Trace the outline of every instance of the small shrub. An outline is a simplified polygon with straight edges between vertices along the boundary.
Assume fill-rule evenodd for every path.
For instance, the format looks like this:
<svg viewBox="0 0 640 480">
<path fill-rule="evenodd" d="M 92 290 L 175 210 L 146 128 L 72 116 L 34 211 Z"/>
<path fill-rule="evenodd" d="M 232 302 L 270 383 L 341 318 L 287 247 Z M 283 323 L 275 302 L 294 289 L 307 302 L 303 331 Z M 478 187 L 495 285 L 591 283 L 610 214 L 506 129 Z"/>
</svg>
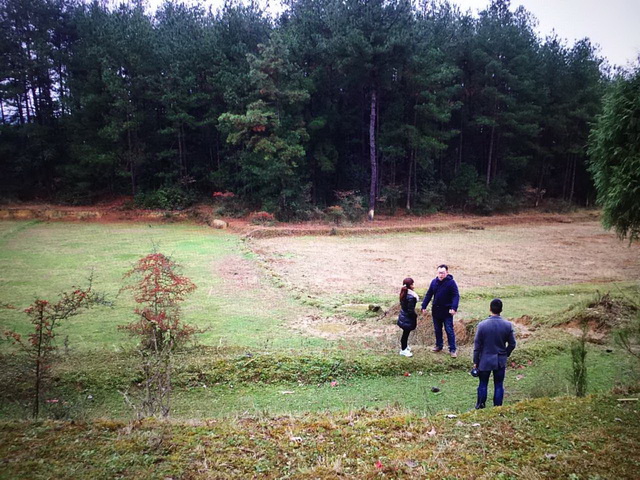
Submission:
<svg viewBox="0 0 640 480">
<path fill-rule="evenodd" d="M 128 290 L 132 291 L 135 302 L 140 305 L 134 310 L 138 320 L 129 324 L 119 327 L 140 339 L 138 350 L 141 362 L 140 367 L 142 378 L 140 382 L 139 402 L 130 401 L 129 392 L 121 392 L 127 401 L 136 411 L 139 418 L 161 414 L 164 418 L 170 414 L 172 363 L 174 351 L 200 331 L 196 328 L 181 321 L 180 303 L 197 288 L 190 279 L 178 273 L 178 265 L 161 253 L 153 253 L 141 258 L 130 271 L 125 274 L 125 279 L 132 278 L 135 282 L 122 288 L 121 291 Z"/>
<path fill-rule="evenodd" d="M 337 225 L 340 225 L 345 218 L 345 214 L 344 209 L 340 206 L 331 206 L 326 209 L 326 214 L 329 219 Z"/>
<path fill-rule="evenodd" d="M 233 192 L 223 191 L 218 191 L 213 193 L 212 197 L 214 202 L 213 212 L 217 216 L 236 218 L 244 217 L 248 213 L 247 209 Z"/>
<path fill-rule="evenodd" d="M 572 381 L 575 388 L 576 396 L 583 397 L 586 395 L 587 385 L 587 373 L 586 360 L 587 352 L 586 347 L 588 335 L 588 325 L 585 321 L 582 326 L 582 334 L 580 338 L 573 341 L 571 346 L 572 368 Z"/>
<path fill-rule="evenodd" d="M 623 348 L 625 352 L 634 357 L 635 359 L 640 361 L 640 351 L 638 351 L 638 345 L 640 345 L 640 315 L 636 315 L 627 325 L 619 329 L 614 332 L 614 337 L 616 344 Z"/>
<path fill-rule="evenodd" d="M 387 185 L 382 188 L 378 200 L 386 209 L 391 215 L 395 215 L 396 211 L 398 207 L 398 203 L 402 196 L 402 187 L 395 185 Z"/>
<path fill-rule="evenodd" d="M 418 197 L 412 211 L 413 211 L 417 214 L 432 213 L 438 212 L 444 208 L 446 203 L 445 195 L 446 185 L 441 181 L 428 185 L 420 190 Z"/>
<path fill-rule="evenodd" d="M 255 212 L 250 215 L 249 220 L 251 224 L 258 225 L 273 225 L 275 222 L 275 218 L 273 214 L 263 211 L 258 211 L 260 212 Z"/>
<path fill-rule="evenodd" d="M 134 200 L 136 205 L 141 208 L 150 209 L 175 210 L 182 210 L 192 205 L 196 201 L 196 197 L 194 193 L 175 186 L 162 187 L 154 191 L 143 193 L 136 195 Z"/>
<path fill-rule="evenodd" d="M 18 333 L 11 331 L 5 331 L 4 335 L 18 346 L 23 356 L 32 381 L 31 402 L 33 417 L 37 419 L 39 414 L 43 396 L 47 389 L 50 378 L 50 372 L 53 362 L 53 354 L 56 349 L 55 340 L 57 328 L 61 322 L 79 314 L 82 310 L 90 307 L 98 303 L 106 303 L 103 296 L 95 293 L 92 289 L 90 279 L 88 288 L 83 288 L 72 287 L 72 292 L 63 292 L 57 302 L 51 302 L 47 300 L 38 299 L 24 311 L 33 327 L 33 332 L 25 339 Z"/>
<path fill-rule="evenodd" d="M 336 191 L 335 193 L 338 200 L 338 204 L 343 210 L 345 215 L 349 221 L 354 222 L 361 221 L 366 212 L 363 203 L 363 197 L 356 191 Z"/>
</svg>

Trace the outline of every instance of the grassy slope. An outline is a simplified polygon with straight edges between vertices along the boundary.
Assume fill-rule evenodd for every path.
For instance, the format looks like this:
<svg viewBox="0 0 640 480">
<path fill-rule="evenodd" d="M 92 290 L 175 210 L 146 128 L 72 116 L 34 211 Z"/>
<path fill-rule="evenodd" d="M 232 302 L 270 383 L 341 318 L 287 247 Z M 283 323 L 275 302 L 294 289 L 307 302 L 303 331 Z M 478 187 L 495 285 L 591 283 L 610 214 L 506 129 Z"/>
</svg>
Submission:
<svg viewBox="0 0 640 480">
<path fill-rule="evenodd" d="M 245 355 L 185 354 L 176 359 L 177 367 L 173 377 L 172 417 L 186 419 L 205 419 L 247 414 L 298 414 L 313 411 L 343 411 L 360 408 L 399 406 L 419 414 L 430 414 L 442 411 L 467 411 L 475 402 L 476 381 L 468 375 L 469 359 L 452 360 L 448 356 L 423 353 L 408 359 L 395 355 L 341 354 L 328 350 L 322 355 L 277 354 L 255 353 L 251 358 Z M 57 399 L 56 403 L 43 405 L 44 414 L 53 418 L 92 419 L 107 415 L 111 418 L 128 419 L 133 415 L 118 392 L 134 384 L 137 377 L 134 360 L 128 360 L 119 354 L 95 356 L 91 362 L 83 356 L 70 358 L 55 368 L 56 385 L 48 391 L 47 399 Z M 517 365 L 508 369 L 506 388 L 506 402 L 511 403 L 533 397 L 565 395 L 571 393 L 570 370 L 571 359 L 566 351 L 527 354 L 526 346 L 513 358 Z M 614 387 L 632 384 L 638 379 L 628 358 L 619 353 L 608 353 L 600 347 L 591 345 L 587 359 L 589 378 L 588 393 L 608 392 Z M 8 397 L 0 405 L 0 417 L 18 419 L 28 416 L 28 408 Z M 23 398 L 16 387 L 24 384 L 1 376 L 5 385 L 11 384 L 14 399 Z M 432 393 L 432 387 L 440 388 L 440 392 Z"/>
<path fill-rule="evenodd" d="M 432 478 L 592 478 L 633 479 L 640 468 L 640 417 L 637 403 L 622 403 L 609 395 L 581 399 L 565 397 L 527 401 L 504 407 L 471 412 L 450 419 L 444 416 L 421 417 L 392 409 L 380 411 L 359 410 L 346 414 L 310 414 L 300 417 L 259 417 L 183 423 L 161 423 L 152 421 L 130 424 L 108 421 L 68 423 L 62 422 L 0 422 L 0 478 L 14 479 L 67 478 L 123 478 L 140 479 L 163 478 L 203 479 L 246 478 Z"/>
</svg>

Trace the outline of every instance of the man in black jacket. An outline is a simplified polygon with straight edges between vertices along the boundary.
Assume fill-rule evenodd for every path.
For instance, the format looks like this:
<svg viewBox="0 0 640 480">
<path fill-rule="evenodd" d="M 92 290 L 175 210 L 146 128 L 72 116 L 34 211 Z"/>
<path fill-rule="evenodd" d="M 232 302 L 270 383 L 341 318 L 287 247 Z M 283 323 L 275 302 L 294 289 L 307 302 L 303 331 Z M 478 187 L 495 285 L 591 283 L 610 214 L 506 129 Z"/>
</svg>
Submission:
<svg viewBox="0 0 640 480">
<path fill-rule="evenodd" d="M 490 316 L 478 324 L 474 342 L 474 352 L 473 356 L 474 368 L 478 370 L 479 384 L 477 392 L 477 398 L 476 409 L 484 408 L 487 397 L 487 390 L 489 378 L 493 371 L 494 389 L 493 406 L 502 406 L 504 391 L 503 383 L 505 375 L 507 360 L 516 345 L 513 325 L 501 316 L 503 305 L 501 299 L 493 299 L 490 304 Z"/>
<path fill-rule="evenodd" d="M 437 273 L 437 277 L 433 279 L 422 303 L 421 311 L 424 313 L 430 301 L 433 297 L 432 310 L 432 316 L 434 325 L 436 340 L 436 344 L 432 351 L 439 352 L 443 349 L 443 325 L 446 332 L 450 354 L 453 358 L 457 357 L 456 349 L 455 336 L 453 325 L 453 316 L 457 311 L 459 303 L 459 294 L 458 287 L 452 275 L 448 274 L 448 265 L 443 264 L 438 266 Z"/>
</svg>

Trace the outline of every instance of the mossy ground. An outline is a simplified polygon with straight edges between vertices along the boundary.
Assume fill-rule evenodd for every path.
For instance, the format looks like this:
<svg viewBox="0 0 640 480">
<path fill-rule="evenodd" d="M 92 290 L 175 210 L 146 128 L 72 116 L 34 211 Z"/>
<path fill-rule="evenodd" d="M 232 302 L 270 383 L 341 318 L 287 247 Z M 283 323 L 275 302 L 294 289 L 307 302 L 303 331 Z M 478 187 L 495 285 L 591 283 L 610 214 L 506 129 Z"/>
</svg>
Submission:
<svg viewBox="0 0 640 480">
<path fill-rule="evenodd" d="M 619 402 L 614 395 L 598 395 L 581 399 L 566 397 L 533 400 L 503 407 L 470 412 L 449 418 L 443 414 L 425 417 L 394 409 L 375 410 L 361 409 L 339 414 L 322 413 L 299 416 L 259 417 L 210 420 L 203 422 L 167 422 L 149 421 L 130 423 L 107 420 L 88 422 L 0 422 L 0 478 L 14 479 L 67 478 L 195 479 L 264 478 L 328 479 L 333 478 L 482 478 L 486 479 L 547 478 L 593 479 L 600 478 L 634 479 L 640 468 L 640 417 L 637 402 Z"/>
</svg>

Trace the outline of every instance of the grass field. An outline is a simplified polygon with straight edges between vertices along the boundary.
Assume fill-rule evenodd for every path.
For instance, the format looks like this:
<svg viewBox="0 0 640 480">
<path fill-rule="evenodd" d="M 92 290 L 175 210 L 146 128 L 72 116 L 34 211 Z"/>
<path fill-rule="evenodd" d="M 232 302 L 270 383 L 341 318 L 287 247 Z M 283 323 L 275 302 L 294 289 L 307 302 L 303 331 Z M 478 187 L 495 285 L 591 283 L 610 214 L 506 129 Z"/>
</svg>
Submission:
<svg viewBox="0 0 640 480">
<path fill-rule="evenodd" d="M 25 438 L 32 438 L 41 454 L 52 461 L 57 477 L 83 476 L 141 478 L 234 478 L 233 474 L 212 475 L 205 464 L 186 453 L 185 435 L 199 437 L 202 458 L 236 467 L 247 477 L 279 478 L 275 471 L 297 478 L 371 477 L 411 475 L 428 476 L 437 470 L 453 478 L 534 478 L 588 471 L 589 455 L 569 452 L 596 449 L 583 439 L 563 439 L 566 420 L 560 413 L 551 415 L 550 430 L 528 429 L 526 408 L 539 413 L 551 408 L 579 414 L 581 408 L 601 410 L 599 400 L 545 400 L 572 394 L 570 345 L 575 337 L 579 317 L 592 319 L 588 355 L 588 392 L 614 405 L 611 390 L 633 394 L 639 383 L 638 364 L 613 343 L 611 331 L 633 316 L 632 304 L 640 298 L 639 248 L 622 244 L 588 220 L 586 225 L 504 226 L 473 233 L 403 234 L 346 238 L 315 237 L 244 240 L 237 234 L 189 224 L 79 223 L 45 223 L 34 221 L 0 221 L 0 302 L 17 308 L 0 310 L 0 330 L 29 331 L 23 309 L 36 298 L 54 299 L 62 291 L 84 283 L 92 271 L 95 290 L 104 292 L 114 305 L 97 307 L 64 323 L 58 331 L 59 354 L 44 409 L 45 417 L 90 422 L 78 428 L 63 423 L 23 424 L 10 421 L 28 417 L 28 384 L 18 368 L 21 361 L 8 341 L 0 341 L 0 421 L 0 456 L 9 455 L 0 478 L 45 478 L 47 474 L 38 463 L 16 453 Z M 466 413 L 475 403 L 476 381 L 468 375 L 473 351 L 468 339 L 460 344 L 458 360 L 429 352 L 434 337 L 427 319 L 412 339 L 415 355 L 411 360 L 397 355 L 399 332 L 395 324 L 396 284 L 404 259 L 390 253 L 414 245 L 432 246 L 442 242 L 451 253 L 456 242 L 477 252 L 460 253 L 453 263 L 463 291 L 459 317 L 470 325 L 486 316 L 488 302 L 497 295 L 505 300 L 505 315 L 515 320 L 520 341 L 507 374 L 505 419 L 493 413 Z M 142 256 L 154 250 L 170 255 L 198 287 L 183 305 L 184 320 L 205 329 L 195 344 L 176 356 L 172 412 L 176 424 L 159 427 L 150 422 L 120 434 L 133 414 L 118 392 L 135 384 L 138 377 L 133 341 L 116 327 L 134 320 L 132 299 L 120 292 L 123 274 Z M 462 428 L 451 429 L 442 443 L 433 443 L 425 431 L 406 438 L 396 433 L 406 425 L 435 425 L 436 431 L 449 428 L 441 419 L 444 411 L 517 432 L 540 446 L 530 447 L 518 441 L 500 446 L 500 458 L 478 473 L 481 452 L 488 447 Z M 346 440 L 336 448 L 347 456 L 309 457 L 318 443 L 293 440 L 297 431 L 335 423 Z M 525 241 L 538 242 L 550 228 L 556 241 L 573 233 L 572 253 L 548 251 L 551 263 L 562 275 L 540 275 L 538 247 Z M 601 446 L 626 451 L 638 442 L 637 432 L 608 417 L 604 425 L 583 423 L 584 434 L 601 435 L 601 428 L 624 432 L 621 440 L 607 433 Z M 373 461 L 354 463 L 352 442 L 363 425 L 342 424 L 354 415 L 361 415 L 366 428 L 381 428 L 380 443 L 364 446 Z M 78 453 L 71 444 L 78 435 L 92 439 L 101 432 L 130 440 L 127 447 L 101 445 Z M 508 240 L 516 243 L 504 263 L 471 261 L 469 266 L 459 261 L 502 248 Z M 440 462 L 456 444 L 473 452 L 459 461 L 464 475 L 455 474 Z M 608 247 L 613 267 L 586 274 L 595 260 L 587 256 Z M 628 479 L 639 459 L 631 454 L 610 471 Z M 244 444 L 253 460 L 239 466 L 227 455 Z M 271 448 L 262 440 L 254 444 L 254 429 L 276 428 Z M 425 284 L 434 272 L 417 262 L 410 267 Z M 203 436 L 212 435 L 227 446 L 214 455 Z M 546 453 L 564 452 L 562 462 L 538 464 Z M 598 301 L 608 294 L 618 310 L 598 310 Z M 168 450 L 155 451 L 156 436 L 172 439 Z M 395 441 L 408 441 L 407 458 L 394 453 Z M 369 311 L 368 304 L 380 305 L 389 315 Z M 156 476 L 144 472 L 145 461 L 156 466 Z M 60 453 L 70 459 L 65 464 L 51 460 Z M 418 455 L 419 446 L 433 448 L 427 456 Z M 591 478 L 611 478 L 596 468 Z M 232 419 L 233 427 L 219 427 L 222 419 Z M 289 426 L 278 426 L 282 418 L 291 418 Z M 527 260 L 517 264 L 518 248 Z M 74 463 L 78 454 L 85 460 L 84 466 Z M 638 416 L 632 405 L 624 415 Z M 487 265 L 495 269 L 485 281 Z M 46 447 L 53 440 L 62 442 L 56 447 Z M 344 278 L 355 279 L 351 290 Z M 205 429 L 192 422 L 205 422 Z"/>
<path fill-rule="evenodd" d="M 298 305 L 284 293 L 267 284 L 255 283 L 247 288 L 239 281 L 236 286 L 225 283 L 217 272 L 220 264 L 246 261 L 247 255 L 238 237 L 205 227 L 190 225 L 82 224 L 76 223 L 0 222 L 0 271 L 2 275 L 0 301 L 23 309 L 36 298 L 54 299 L 62 291 L 74 285 L 84 285 L 92 271 L 94 276 L 94 288 L 107 294 L 107 298 L 115 302 L 114 308 L 100 307 L 60 327 L 59 336 L 68 338 L 74 349 L 119 348 L 127 339 L 116 327 L 132 320 L 133 302 L 127 295 L 118 293 L 123 284 L 122 278 L 137 259 L 155 250 L 170 256 L 183 267 L 183 271 L 198 287 L 184 307 L 185 320 L 207 330 L 199 341 L 210 344 L 291 346 L 298 336 L 301 344 L 322 344 L 320 339 L 304 339 L 282 327 L 299 310 Z M 22 333 L 26 331 L 23 316 L 19 311 L 4 310 L 2 314 L 2 326 Z"/>
</svg>

